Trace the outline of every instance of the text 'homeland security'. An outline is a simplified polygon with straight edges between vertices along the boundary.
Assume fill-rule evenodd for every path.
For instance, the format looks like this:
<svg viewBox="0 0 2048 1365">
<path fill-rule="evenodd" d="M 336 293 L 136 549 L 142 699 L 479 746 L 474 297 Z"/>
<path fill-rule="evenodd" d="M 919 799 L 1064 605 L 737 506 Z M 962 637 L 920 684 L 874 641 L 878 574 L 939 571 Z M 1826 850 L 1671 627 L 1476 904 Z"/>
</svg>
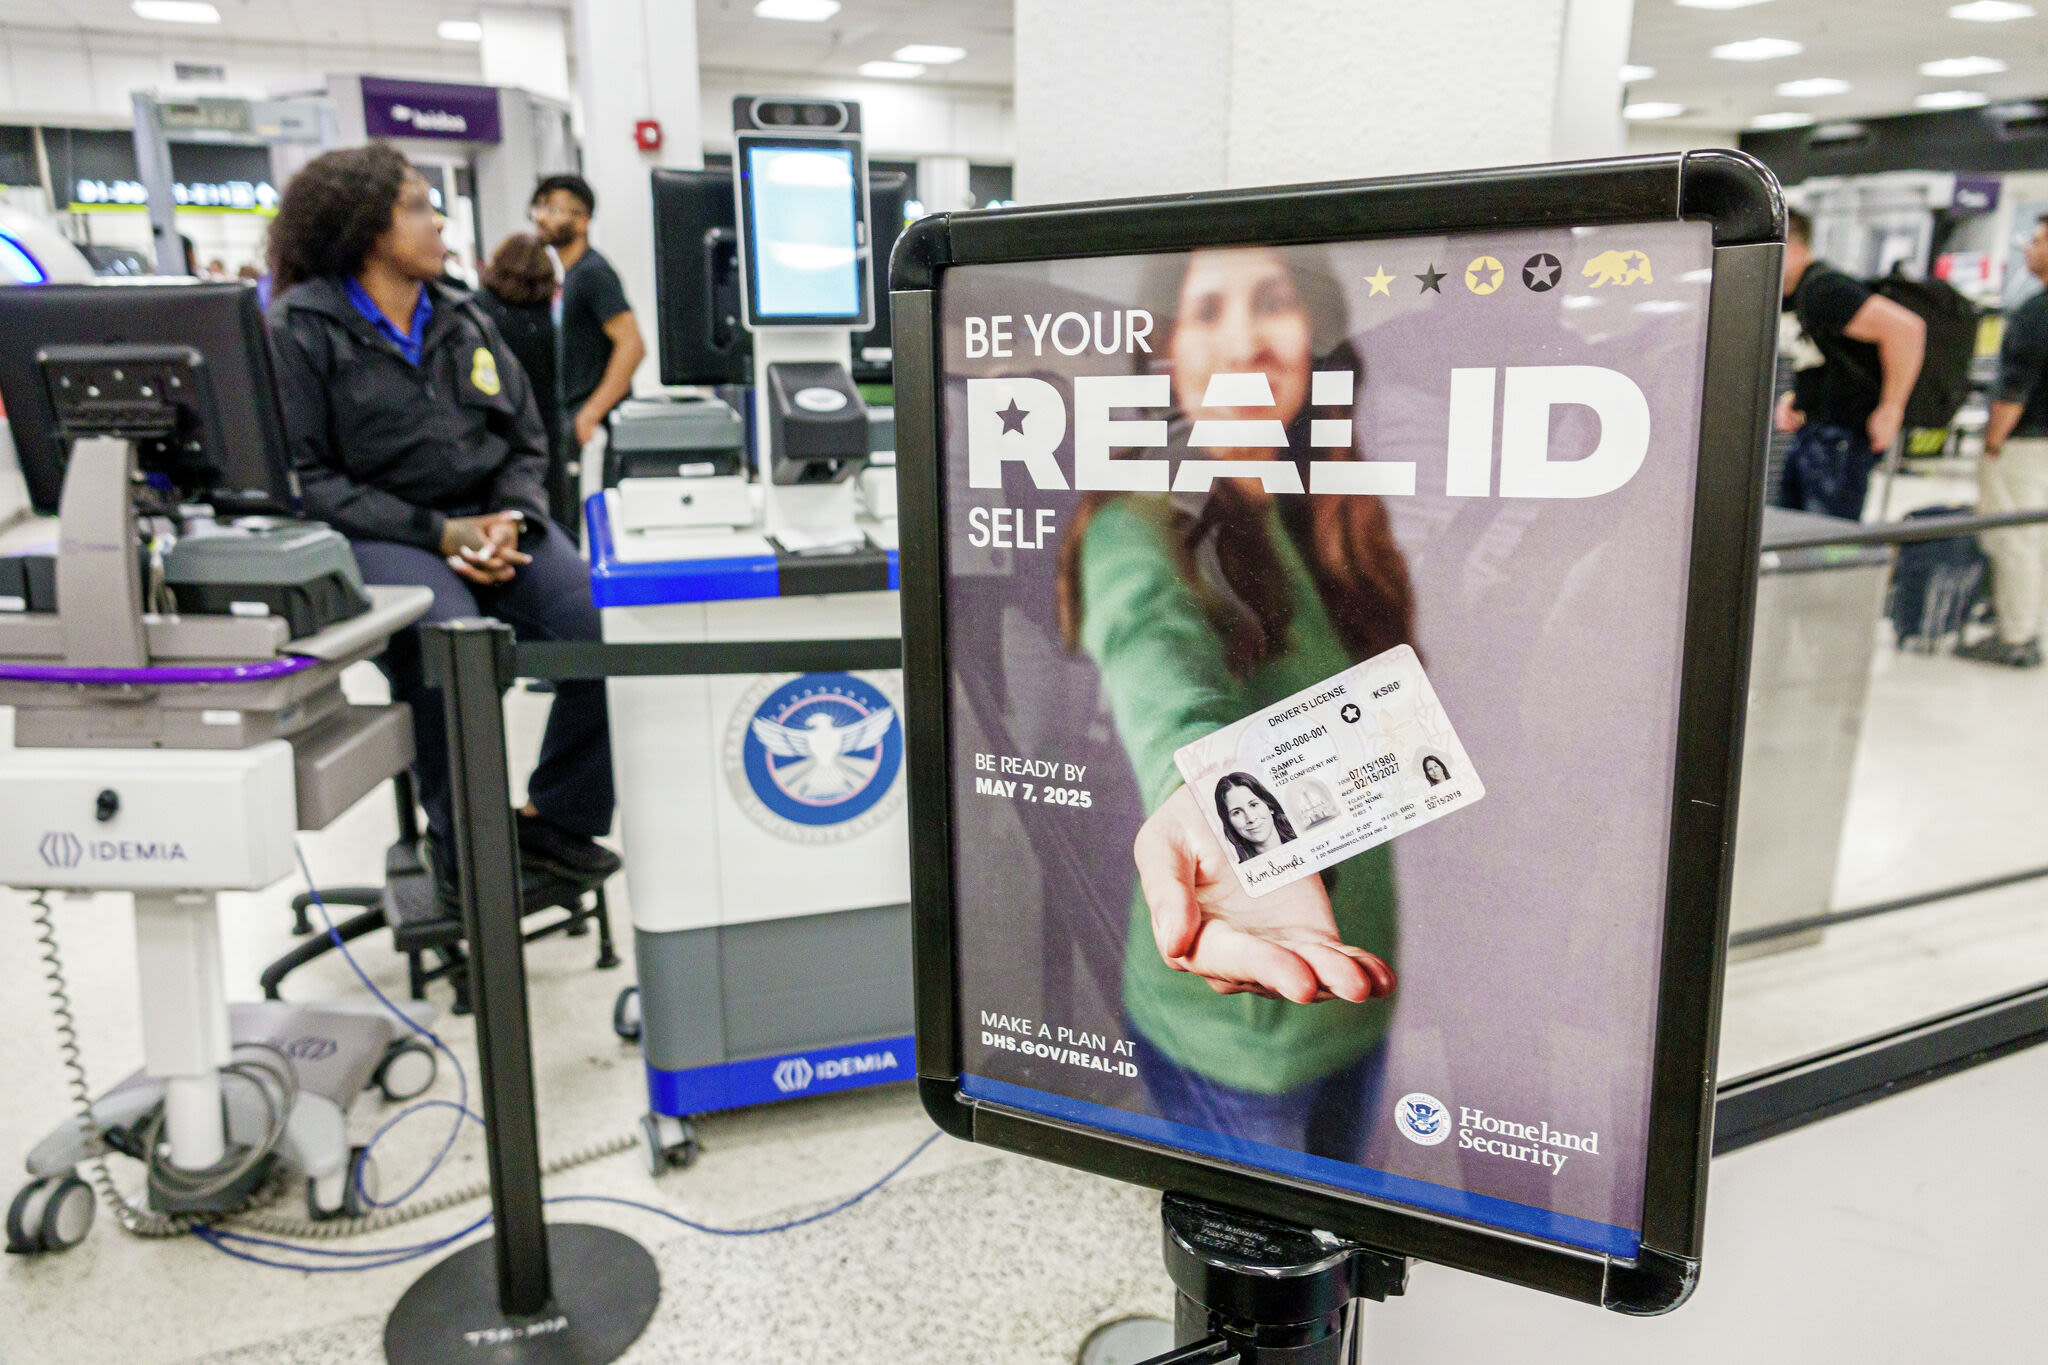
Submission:
<svg viewBox="0 0 2048 1365">
<path fill-rule="evenodd" d="M 1561 1171 L 1571 1153 L 1599 1156 L 1597 1130 L 1580 1136 L 1554 1129 L 1545 1121 L 1531 1124 L 1505 1120 L 1470 1107 L 1461 1106 L 1458 1147 L 1538 1165 L 1554 1173 Z"/>
</svg>

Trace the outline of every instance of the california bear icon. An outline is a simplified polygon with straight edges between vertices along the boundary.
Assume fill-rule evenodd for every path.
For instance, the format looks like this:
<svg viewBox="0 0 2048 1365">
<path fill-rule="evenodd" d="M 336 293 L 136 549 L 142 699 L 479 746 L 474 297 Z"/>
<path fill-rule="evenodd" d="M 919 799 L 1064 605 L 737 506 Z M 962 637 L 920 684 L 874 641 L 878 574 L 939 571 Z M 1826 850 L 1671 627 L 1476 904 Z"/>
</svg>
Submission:
<svg viewBox="0 0 2048 1365">
<path fill-rule="evenodd" d="M 1581 274 L 1591 280 L 1591 287 L 1596 288 L 1606 285 L 1624 285 L 1653 282 L 1650 262 L 1646 255 L 1638 251 L 1608 250 L 1593 257 L 1584 264 Z"/>
</svg>

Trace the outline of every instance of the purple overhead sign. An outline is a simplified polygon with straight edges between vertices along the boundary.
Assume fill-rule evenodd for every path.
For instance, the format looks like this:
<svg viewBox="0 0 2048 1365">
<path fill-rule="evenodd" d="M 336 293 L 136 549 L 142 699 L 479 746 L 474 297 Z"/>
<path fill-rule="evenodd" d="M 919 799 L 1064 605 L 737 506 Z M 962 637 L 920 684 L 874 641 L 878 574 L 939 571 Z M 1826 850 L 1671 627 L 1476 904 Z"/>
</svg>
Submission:
<svg viewBox="0 0 2048 1365">
<path fill-rule="evenodd" d="M 365 76 L 360 79 L 367 135 L 374 138 L 421 138 L 492 143 L 500 141 L 498 93 L 494 87 L 460 84 L 398 80 Z"/>
</svg>

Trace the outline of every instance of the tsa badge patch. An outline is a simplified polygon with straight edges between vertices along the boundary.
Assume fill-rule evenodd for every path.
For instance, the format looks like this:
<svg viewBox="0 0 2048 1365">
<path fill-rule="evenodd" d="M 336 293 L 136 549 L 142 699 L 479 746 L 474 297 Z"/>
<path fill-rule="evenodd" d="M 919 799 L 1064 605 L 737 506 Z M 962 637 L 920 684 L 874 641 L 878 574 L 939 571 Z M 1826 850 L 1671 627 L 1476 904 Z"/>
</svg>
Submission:
<svg viewBox="0 0 2048 1365">
<path fill-rule="evenodd" d="M 809 844 L 841 842 L 868 832 L 892 814 L 902 800 L 903 731 L 897 701 L 869 678 L 843 673 L 813 673 L 785 679 L 763 679 L 735 704 L 726 736 L 726 770 L 734 796 L 747 815 L 768 832 L 794 842 Z"/>
</svg>

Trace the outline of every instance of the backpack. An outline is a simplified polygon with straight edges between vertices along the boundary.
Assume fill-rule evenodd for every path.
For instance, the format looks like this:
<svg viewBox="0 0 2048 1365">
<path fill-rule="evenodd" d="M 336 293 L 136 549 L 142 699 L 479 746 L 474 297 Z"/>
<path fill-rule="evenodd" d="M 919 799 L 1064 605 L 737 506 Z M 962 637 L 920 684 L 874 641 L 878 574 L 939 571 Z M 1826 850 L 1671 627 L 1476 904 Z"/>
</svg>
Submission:
<svg viewBox="0 0 2048 1365">
<path fill-rule="evenodd" d="M 1890 274 L 1867 282 L 1871 290 L 1921 317 L 1926 327 L 1925 351 L 1920 373 L 1908 400 L 1904 421 L 1907 428 L 1947 429 L 1970 393 L 1970 366 L 1976 352 L 1979 330 L 1979 313 L 1967 298 L 1947 282 L 1936 278 L 1909 279 L 1896 269 Z"/>
<path fill-rule="evenodd" d="M 1864 282 L 1866 287 L 1920 317 L 1926 328 L 1925 348 L 1920 372 L 1907 403 L 1903 425 L 1908 429 L 1947 430 L 1970 393 L 1970 366 L 1976 351 L 1979 329 L 1979 313 L 1967 298 L 1944 280 L 1907 278 L 1895 267 L 1891 274 Z M 1821 345 L 1827 360 L 1850 368 L 1875 391 L 1882 388 L 1882 375 L 1871 372 L 1861 360 L 1834 346 Z M 1816 331 L 1808 325 L 1798 294 L 1793 301 L 1803 329 L 1818 342 Z"/>
</svg>

